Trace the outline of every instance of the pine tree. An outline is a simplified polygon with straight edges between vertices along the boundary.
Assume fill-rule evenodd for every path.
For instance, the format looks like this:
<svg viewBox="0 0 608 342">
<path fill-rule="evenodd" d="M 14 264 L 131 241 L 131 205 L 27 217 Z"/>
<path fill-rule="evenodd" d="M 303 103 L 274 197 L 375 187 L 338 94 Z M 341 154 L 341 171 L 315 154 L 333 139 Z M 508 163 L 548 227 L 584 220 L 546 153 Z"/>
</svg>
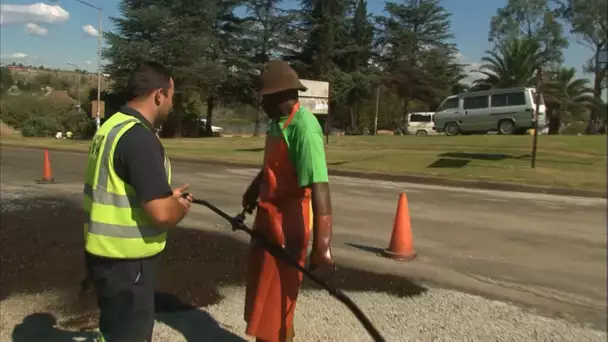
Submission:
<svg viewBox="0 0 608 342">
<path fill-rule="evenodd" d="M 115 81 L 114 87 L 119 91 L 124 87 L 129 73 L 135 65 L 145 60 L 155 60 L 164 64 L 171 69 L 174 76 L 176 89 L 174 113 L 163 128 L 163 135 L 173 136 L 179 135 L 185 121 L 197 119 L 198 113 L 193 113 L 190 117 L 186 117 L 186 108 L 193 98 L 198 97 L 201 103 L 207 103 L 207 135 L 211 132 L 212 114 L 216 99 L 225 94 L 244 78 L 245 73 L 250 72 L 249 63 L 240 50 L 242 38 L 242 23 L 233 13 L 234 9 L 241 5 L 242 1 L 232 0 L 205 1 L 201 0 L 152 0 L 148 1 L 136 0 L 123 0 L 119 6 L 122 18 L 110 18 L 117 28 L 116 33 L 110 32 L 104 34 L 110 46 L 104 50 L 104 57 L 110 62 L 105 69 Z"/>
<path fill-rule="evenodd" d="M 247 11 L 247 15 L 244 21 L 247 28 L 245 37 L 247 44 L 252 67 L 261 72 L 265 63 L 272 59 L 280 57 L 281 53 L 285 45 L 285 33 L 292 19 L 292 15 L 280 8 L 283 0 L 248 0 L 246 4 Z M 258 136 L 260 132 L 261 110 L 258 101 L 252 101 L 258 108 L 254 131 L 254 136 Z M 259 87 L 255 79 L 251 79 L 251 86 L 254 90 Z"/>
<path fill-rule="evenodd" d="M 387 75 L 385 79 L 389 85 L 403 101 L 403 120 L 406 120 L 410 101 L 417 99 L 435 105 L 438 98 L 449 91 L 462 77 L 462 66 L 457 63 L 455 46 L 449 42 L 453 37 L 450 24 L 450 15 L 438 0 L 407 0 L 404 5 L 387 1 L 385 9 L 388 13 L 387 17 L 379 19 L 384 32 L 379 39 L 383 53 L 380 60 L 382 67 Z M 440 73 L 448 71 L 447 76 Z"/>
</svg>

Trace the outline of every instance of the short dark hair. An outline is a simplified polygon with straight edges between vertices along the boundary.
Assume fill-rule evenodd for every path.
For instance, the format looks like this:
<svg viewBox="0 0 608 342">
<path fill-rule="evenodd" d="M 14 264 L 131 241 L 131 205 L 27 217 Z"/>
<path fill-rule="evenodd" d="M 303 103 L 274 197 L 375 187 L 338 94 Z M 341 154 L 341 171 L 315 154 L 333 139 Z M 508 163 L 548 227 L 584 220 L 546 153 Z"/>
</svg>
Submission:
<svg viewBox="0 0 608 342">
<path fill-rule="evenodd" d="M 147 61 L 138 65 L 131 75 L 128 81 L 126 91 L 127 98 L 130 100 L 147 96 L 153 91 L 160 88 L 166 93 L 167 93 L 170 86 L 171 74 L 168 68 L 160 63 L 153 61 Z"/>
</svg>

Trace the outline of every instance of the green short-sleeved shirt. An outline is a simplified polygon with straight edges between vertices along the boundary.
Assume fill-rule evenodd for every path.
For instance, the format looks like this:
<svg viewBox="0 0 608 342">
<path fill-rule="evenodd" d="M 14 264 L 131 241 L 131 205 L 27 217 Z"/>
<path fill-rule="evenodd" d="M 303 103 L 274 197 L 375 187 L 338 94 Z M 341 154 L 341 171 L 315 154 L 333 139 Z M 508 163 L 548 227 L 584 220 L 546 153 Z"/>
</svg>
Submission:
<svg viewBox="0 0 608 342">
<path fill-rule="evenodd" d="M 323 183 L 328 182 L 328 173 L 323 138 L 323 131 L 316 117 L 308 110 L 304 108 L 300 108 L 294 115 L 293 119 L 287 127 L 283 129 L 287 117 L 283 117 L 278 120 L 271 120 L 268 126 L 268 135 L 277 137 L 282 135 L 287 143 L 289 157 L 296 170 L 300 187 L 307 187 L 315 183 Z"/>
</svg>

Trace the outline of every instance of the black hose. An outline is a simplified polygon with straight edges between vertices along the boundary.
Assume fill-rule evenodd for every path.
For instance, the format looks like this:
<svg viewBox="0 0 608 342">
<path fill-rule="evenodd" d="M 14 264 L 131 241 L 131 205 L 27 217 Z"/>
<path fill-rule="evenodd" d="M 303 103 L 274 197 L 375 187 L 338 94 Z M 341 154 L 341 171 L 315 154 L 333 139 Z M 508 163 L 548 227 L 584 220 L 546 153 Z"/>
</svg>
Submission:
<svg viewBox="0 0 608 342">
<path fill-rule="evenodd" d="M 280 245 L 270 242 L 262 235 L 246 226 L 244 222 L 245 215 L 245 211 L 235 217 L 231 216 L 207 201 L 199 199 L 194 199 L 192 203 L 205 206 L 228 221 L 232 226 L 233 230 L 240 230 L 246 232 L 250 237 L 254 239 L 267 251 L 274 257 L 283 261 L 300 271 L 315 283 L 329 292 L 334 297 L 346 306 L 347 306 L 376 342 L 384 342 L 385 340 L 379 332 L 356 304 L 342 291 L 333 287 L 310 271 L 291 258 Z"/>
</svg>

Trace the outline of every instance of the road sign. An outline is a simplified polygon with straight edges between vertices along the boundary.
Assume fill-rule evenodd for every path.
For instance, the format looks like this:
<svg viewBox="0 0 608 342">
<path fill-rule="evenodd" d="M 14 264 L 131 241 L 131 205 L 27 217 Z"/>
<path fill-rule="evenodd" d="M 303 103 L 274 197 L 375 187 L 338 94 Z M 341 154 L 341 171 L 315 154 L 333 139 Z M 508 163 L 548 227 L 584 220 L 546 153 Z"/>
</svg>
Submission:
<svg viewBox="0 0 608 342">
<path fill-rule="evenodd" d="M 329 111 L 329 83 L 321 81 L 306 80 L 302 79 L 301 83 L 309 89 L 305 92 L 299 91 L 300 102 L 302 106 L 310 110 L 313 114 L 320 115 L 328 115 Z"/>
<path fill-rule="evenodd" d="M 97 100 L 93 100 L 91 104 L 92 104 L 91 116 L 94 118 L 98 117 L 97 116 Z M 105 114 L 105 103 L 104 101 L 100 101 L 101 104 L 99 110 L 99 116 L 100 118 L 104 118 Z"/>
</svg>

